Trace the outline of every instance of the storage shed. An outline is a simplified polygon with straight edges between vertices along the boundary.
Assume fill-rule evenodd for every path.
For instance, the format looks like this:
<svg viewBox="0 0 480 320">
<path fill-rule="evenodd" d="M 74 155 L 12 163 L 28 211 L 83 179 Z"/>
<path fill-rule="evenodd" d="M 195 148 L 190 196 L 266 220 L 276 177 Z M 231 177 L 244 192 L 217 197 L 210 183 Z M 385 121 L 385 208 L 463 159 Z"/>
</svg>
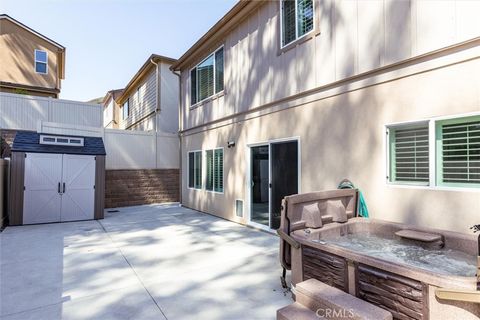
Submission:
<svg viewBox="0 0 480 320">
<path fill-rule="evenodd" d="M 11 183 L 9 219 L 9 225 L 17 225 L 99 219 L 103 218 L 105 191 L 105 158 L 106 154 L 102 138 L 98 137 L 85 137 L 48 134 L 25 131 L 19 131 L 16 135 L 12 146 L 11 167 Z"/>
</svg>

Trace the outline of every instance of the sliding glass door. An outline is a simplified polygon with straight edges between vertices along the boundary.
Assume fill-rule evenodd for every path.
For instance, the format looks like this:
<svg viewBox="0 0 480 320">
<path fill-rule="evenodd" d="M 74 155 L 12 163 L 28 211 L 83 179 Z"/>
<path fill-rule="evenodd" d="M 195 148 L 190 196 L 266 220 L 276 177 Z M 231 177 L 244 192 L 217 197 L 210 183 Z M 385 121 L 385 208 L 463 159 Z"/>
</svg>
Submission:
<svg viewBox="0 0 480 320">
<path fill-rule="evenodd" d="M 251 193 L 250 214 L 250 220 L 251 222 L 263 225 L 271 229 L 278 229 L 280 225 L 281 201 L 285 196 L 298 193 L 299 164 L 298 159 L 298 140 L 291 141 L 274 142 L 264 145 L 251 147 L 251 162 L 250 174 L 251 180 L 250 189 Z"/>
<path fill-rule="evenodd" d="M 258 223 L 269 227 L 269 145 L 251 147 L 251 213 L 250 218 L 252 222 Z"/>
</svg>

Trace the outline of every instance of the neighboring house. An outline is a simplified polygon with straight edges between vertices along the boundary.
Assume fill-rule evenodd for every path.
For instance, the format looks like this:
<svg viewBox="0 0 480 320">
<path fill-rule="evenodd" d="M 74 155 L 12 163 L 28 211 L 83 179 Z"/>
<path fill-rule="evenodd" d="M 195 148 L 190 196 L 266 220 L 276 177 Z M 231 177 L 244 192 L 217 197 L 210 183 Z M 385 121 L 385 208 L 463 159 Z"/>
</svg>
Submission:
<svg viewBox="0 0 480 320">
<path fill-rule="evenodd" d="M 159 132 L 172 133 L 178 133 L 179 80 L 178 77 L 170 71 L 170 67 L 175 61 L 174 59 L 154 54 L 152 54 L 123 90 L 121 95 L 114 99 L 119 106 L 118 129 L 141 130 L 145 131 L 152 130 Z M 109 100 L 105 99 L 104 104 L 108 109 Z M 114 114 L 116 113 L 115 106 L 113 106 Z"/>
<path fill-rule="evenodd" d="M 275 1 L 240 1 L 171 67 L 181 74 L 181 192 L 183 205 L 242 223 L 273 229 L 279 226 L 281 200 L 285 195 L 335 188 L 342 179 L 349 178 L 363 191 L 372 216 L 376 218 L 462 231 L 477 223 L 480 210 L 480 20 L 475 13 L 480 12 L 480 1 L 438 1 L 396 0 L 384 1 L 281 0 Z"/>
<path fill-rule="evenodd" d="M 102 100 L 104 108 L 104 113 L 103 117 L 104 123 L 104 127 L 107 128 L 118 129 L 119 127 L 120 119 L 121 115 L 120 114 L 121 112 L 119 104 L 118 105 L 117 100 L 122 94 L 124 89 L 117 89 L 108 91 L 106 95 Z"/>
<path fill-rule="evenodd" d="M 6 92 L 58 98 L 61 88 L 61 80 L 65 78 L 65 47 L 52 40 L 5 14 L 0 14 L 0 92 Z"/>
</svg>

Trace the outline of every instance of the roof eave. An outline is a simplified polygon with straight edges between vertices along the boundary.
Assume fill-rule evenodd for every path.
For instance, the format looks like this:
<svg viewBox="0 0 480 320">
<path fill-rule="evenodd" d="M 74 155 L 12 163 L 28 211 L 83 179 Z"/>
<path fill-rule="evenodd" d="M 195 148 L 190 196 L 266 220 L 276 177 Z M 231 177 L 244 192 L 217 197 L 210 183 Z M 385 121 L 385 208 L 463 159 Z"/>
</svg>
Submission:
<svg viewBox="0 0 480 320">
<path fill-rule="evenodd" d="M 123 90 L 123 93 L 116 100 L 119 104 L 123 103 L 125 99 L 131 91 L 132 87 L 146 75 L 154 65 L 152 62 L 152 60 L 157 63 L 160 62 L 165 62 L 169 64 L 172 64 L 176 62 L 176 59 L 156 54 L 151 54 L 142 66 L 132 78 Z"/>
<path fill-rule="evenodd" d="M 62 50 L 66 50 L 64 49 L 66 48 L 57 42 L 47 37 L 33 29 L 6 14 L 0 14 L 0 19 L 6 19 L 24 29 L 34 34 L 53 45 Z"/>
<path fill-rule="evenodd" d="M 240 21 L 252 10 L 264 4 L 264 1 L 248 0 L 241 0 L 236 3 L 232 9 L 231 9 L 216 23 L 192 46 L 178 59 L 176 63 L 172 65 L 170 69 L 173 71 L 178 71 L 186 66 L 190 60 L 194 58 L 196 53 L 202 50 L 202 48 L 207 47 L 224 35 L 225 31 L 229 30 L 231 26 L 236 24 L 236 22 Z"/>
</svg>

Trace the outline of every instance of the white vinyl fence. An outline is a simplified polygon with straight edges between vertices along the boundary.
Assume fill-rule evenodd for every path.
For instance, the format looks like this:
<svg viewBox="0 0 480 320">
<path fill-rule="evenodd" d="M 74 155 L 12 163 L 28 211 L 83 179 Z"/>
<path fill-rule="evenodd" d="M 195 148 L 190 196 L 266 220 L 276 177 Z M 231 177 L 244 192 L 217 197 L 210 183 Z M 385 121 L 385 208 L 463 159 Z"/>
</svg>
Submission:
<svg viewBox="0 0 480 320">
<path fill-rule="evenodd" d="M 107 153 L 106 162 L 106 169 L 152 169 L 156 168 L 167 169 L 179 168 L 179 137 L 175 134 L 158 133 L 156 136 L 154 131 L 139 131 L 108 129 L 104 129 L 104 141 Z"/>
<path fill-rule="evenodd" d="M 39 121 L 66 124 L 101 128 L 103 124 L 103 108 L 101 105 L 67 100 L 8 93 L 0 93 L 0 129 L 25 130 L 37 130 Z"/>
<path fill-rule="evenodd" d="M 45 133 L 69 135 L 90 136 L 103 137 L 107 155 L 106 160 L 106 169 L 175 169 L 179 168 L 179 140 L 177 134 L 158 133 L 156 136 L 154 131 L 135 131 L 129 130 L 107 129 L 95 127 L 90 127 L 47 122 L 39 123 L 37 131 Z"/>
</svg>

